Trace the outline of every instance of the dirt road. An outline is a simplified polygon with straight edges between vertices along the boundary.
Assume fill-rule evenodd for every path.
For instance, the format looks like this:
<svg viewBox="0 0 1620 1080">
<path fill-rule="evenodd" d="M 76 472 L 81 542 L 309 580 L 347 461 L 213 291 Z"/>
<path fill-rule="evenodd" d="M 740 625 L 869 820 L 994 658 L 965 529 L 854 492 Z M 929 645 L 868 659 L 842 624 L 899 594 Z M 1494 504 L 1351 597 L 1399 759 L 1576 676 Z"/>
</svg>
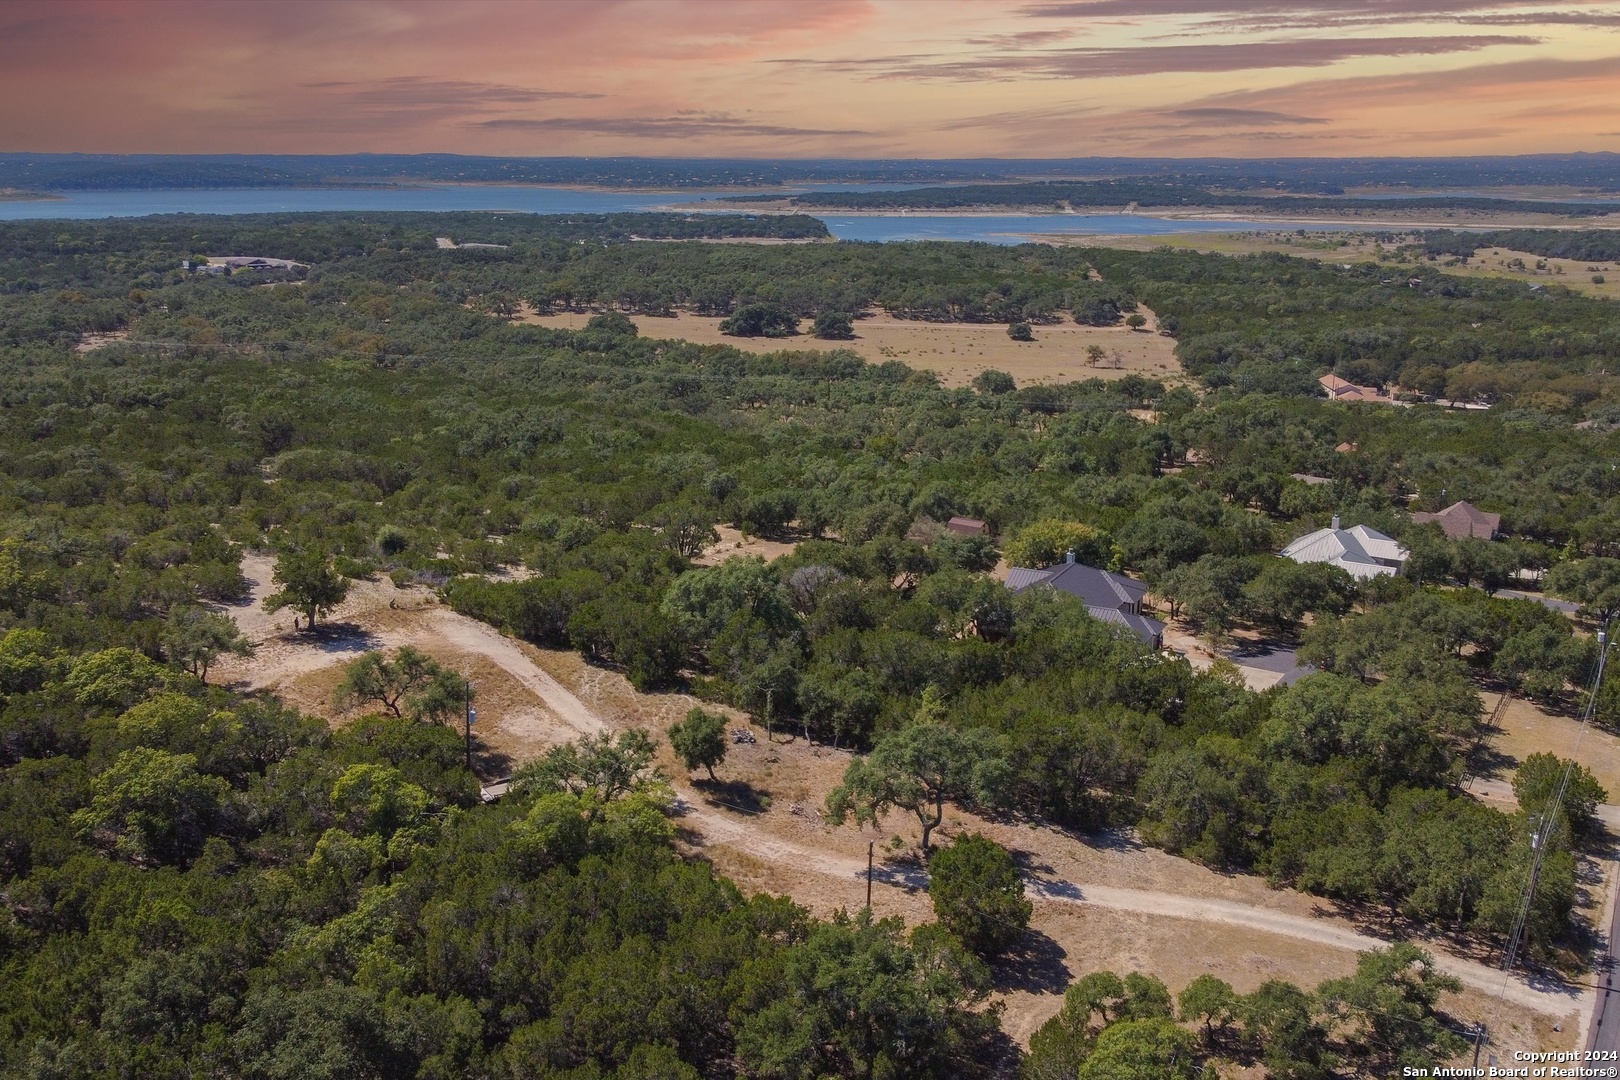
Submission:
<svg viewBox="0 0 1620 1080">
<path fill-rule="evenodd" d="M 1364 951 L 1388 946 L 1388 941 L 1358 932 L 1342 921 L 1302 917 L 1265 908 L 1208 898 L 1096 885 L 1081 885 L 1055 878 L 1026 878 L 1031 899 L 1036 903 L 1077 904 L 1178 919 L 1229 924 L 1351 951 Z M 732 817 L 706 809 L 687 807 L 680 820 L 696 829 L 706 845 L 729 844 L 757 858 L 835 876 L 865 879 L 866 863 L 756 832 Z M 1515 977 L 1507 983 L 1505 998 L 1514 1004 L 1554 1017 L 1564 1017 L 1579 1005 L 1575 990 L 1541 989 Z M 1436 951 L 1436 966 L 1473 987 L 1494 995 L 1503 988 L 1503 973 L 1493 968 Z"/>
<path fill-rule="evenodd" d="M 429 614 L 428 622 L 448 641 L 457 646 L 482 655 L 495 663 L 538 697 L 556 715 L 582 735 L 596 734 L 608 730 L 608 726 L 570 691 L 526 656 L 512 641 L 491 627 L 441 608 Z"/>
</svg>

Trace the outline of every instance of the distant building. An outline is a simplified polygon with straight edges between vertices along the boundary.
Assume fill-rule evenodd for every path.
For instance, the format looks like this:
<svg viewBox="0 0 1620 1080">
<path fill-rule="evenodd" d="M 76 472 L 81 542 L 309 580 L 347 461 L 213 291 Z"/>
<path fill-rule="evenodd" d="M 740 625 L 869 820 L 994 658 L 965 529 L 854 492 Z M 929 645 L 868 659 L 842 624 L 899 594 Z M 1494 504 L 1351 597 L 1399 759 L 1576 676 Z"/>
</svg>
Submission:
<svg viewBox="0 0 1620 1080">
<path fill-rule="evenodd" d="M 278 269 L 289 270 L 307 265 L 291 260 L 276 258 L 241 256 L 226 256 L 224 257 L 209 257 L 208 267 L 228 267 L 234 269 L 263 270 Z"/>
<path fill-rule="evenodd" d="M 1393 403 L 1393 398 L 1388 394 L 1375 388 L 1357 385 L 1330 374 L 1320 377 L 1318 381 L 1330 399 L 1335 401 L 1356 402 L 1360 401 L 1387 404 Z"/>
<path fill-rule="evenodd" d="M 1065 563 L 1041 569 L 1011 568 L 1006 584 L 1013 592 L 1020 593 L 1036 587 L 1049 587 L 1080 598 L 1094 618 L 1127 628 L 1156 649 L 1162 647 L 1164 624 L 1140 613 L 1148 587 L 1127 577 L 1076 562 L 1071 551 Z"/>
<path fill-rule="evenodd" d="M 1449 539 L 1456 540 L 1472 537 L 1488 540 L 1495 539 L 1500 532 L 1501 514 L 1483 512 L 1465 501 L 1459 501 L 1439 512 L 1412 512 L 1411 519 L 1416 524 L 1437 523 Z"/>
<path fill-rule="evenodd" d="M 989 536 L 991 531 L 987 523 L 982 520 L 959 516 L 952 516 L 946 524 L 946 529 L 950 532 L 962 535 L 976 535 Z"/>
<path fill-rule="evenodd" d="M 1347 441 L 1339 443 L 1335 448 L 1336 452 L 1342 454 L 1353 453 L 1359 449 L 1357 442 Z"/>
<path fill-rule="evenodd" d="M 1334 516 L 1330 527 L 1312 532 L 1293 541 L 1280 552 L 1297 563 L 1326 563 L 1337 566 L 1359 580 L 1397 573 L 1410 554 L 1393 539 L 1364 525 L 1342 530 L 1339 517 Z"/>
</svg>

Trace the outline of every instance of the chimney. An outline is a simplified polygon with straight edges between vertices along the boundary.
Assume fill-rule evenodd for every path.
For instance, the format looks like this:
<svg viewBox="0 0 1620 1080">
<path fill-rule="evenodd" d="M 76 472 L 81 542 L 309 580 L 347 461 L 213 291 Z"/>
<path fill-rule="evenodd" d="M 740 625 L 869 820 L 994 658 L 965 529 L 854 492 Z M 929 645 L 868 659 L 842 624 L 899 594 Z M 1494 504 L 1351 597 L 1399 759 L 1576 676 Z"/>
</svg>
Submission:
<svg viewBox="0 0 1620 1080">
<path fill-rule="evenodd" d="M 1341 520 L 1338 514 L 1332 516 L 1331 528 L 1335 531 L 1341 530 Z"/>
<path fill-rule="evenodd" d="M 1065 560 L 1066 564 L 1075 564 L 1076 560 L 1076 553 L 1072 548 L 1067 551 Z"/>
</svg>

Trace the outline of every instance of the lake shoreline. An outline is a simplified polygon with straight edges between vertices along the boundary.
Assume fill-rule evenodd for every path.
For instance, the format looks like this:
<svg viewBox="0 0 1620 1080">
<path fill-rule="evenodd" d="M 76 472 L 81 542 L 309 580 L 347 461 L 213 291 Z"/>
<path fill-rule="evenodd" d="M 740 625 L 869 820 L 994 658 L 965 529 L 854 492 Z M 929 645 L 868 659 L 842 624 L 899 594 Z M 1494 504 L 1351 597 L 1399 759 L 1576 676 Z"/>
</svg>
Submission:
<svg viewBox="0 0 1620 1080">
<path fill-rule="evenodd" d="M 1160 221 L 1274 225 L 1279 228 L 1486 229 L 1530 227 L 1569 230 L 1620 229 L 1620 214 L 1592 215 L 1575 219 L 1567 215 L 1459 210 L 1441 218 L 1428 211 L 1381 211 L 1376 217 L 1342 213 L 1320 214 L 1245 212 L 1238 208 L 1188 207 L 1153 209 L 1118 207 L 1087 207 L 1084 211 L 1054 209 L 1050 207 L 977 207 L 912 209 L 836 208 L 782 205 L 781 201 L 719 205 L 704 203 L 673 204 L 662 209 L 673 212 L 736 213 L 813 216 L 824 219 L 832 217 L 927 218 L 972 218 L 1027 217 L 1058 220 L 1127 217 Z"/>
</svg>

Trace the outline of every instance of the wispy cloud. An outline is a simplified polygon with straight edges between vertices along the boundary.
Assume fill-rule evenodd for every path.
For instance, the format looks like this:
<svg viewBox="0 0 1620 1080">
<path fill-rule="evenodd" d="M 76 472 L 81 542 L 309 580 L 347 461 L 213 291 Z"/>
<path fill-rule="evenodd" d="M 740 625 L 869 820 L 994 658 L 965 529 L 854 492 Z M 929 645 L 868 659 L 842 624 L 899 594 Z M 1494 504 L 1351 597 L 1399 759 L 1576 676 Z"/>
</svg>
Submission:
<svg viewBox="0 0 1620 1080">
<path fill-rule="evenodd" d="M 1196 107 L 1163 111 L 1161 115 L 1203 124 L 1226 125 L 1257 125 L 1261 126 L 1316 125 L 1329 123 L 1328 118 L 1304 116 L 1275 111 L 1224 107 Z"/>
<path fill-rule="evenodd" d="M 1003 53 L 952 59 L 937 54 L 837 60 L 792 59 L 775 62 L 819 67 L 879 79 L 971 81 L 1022 79 L 1097 79 L 1182 72 L 1223 72 L 1277 68 L 1326 66 L 1348 59 L 1378 56 L 1391 57 L 1465 52 L 1506 45 L 1536 45 L 1541 39 L 1527 36 L 1476 35 L 1452 36 L 1315 39 L 1305 38 L 1217 44 L 1047 50 L 1031 53 Z"/>
<path fill-rule="evenodd" d="M 704 113 L 658 117 L 593 117 L 499 118 L 479 122 L 478 126 L 486 129 L 543 132 L 571 132 L 661 139 L 719 135 L 783 137 L 868 135 L 866 130 L 807 128 L 748 121 L 730 115 Z"/>
<path fill-rule="evenodd" d="M 3 0 L 0 16 L 0 149 L 108 152 L 452 152 L 509 154 L 634 153 L 931 156 L 1114 154 L 1428 153 L 1432 143 L 1453 152 L 1505 153 L 1620 149 L 1620 22 L 1620 0 L 921 0 L 559 0 L 522 4 L 501 0 L 347 0 L 340 4 L 254 0 Z"/>
<path fill-rule="evenodd" d="M 1620 11 L 1515 12 L 1460 15 L 1451 20 L 1458 23 L 1477 25 L 1527 26 L 1532 25 L 1555 26 L 1562 25 L 1592 28 L 1620 28 Z"/>
<path fill-rule="evenodd" d="M 1043 18 L 1163 18 L 1171 16 L 1218 16 L 1259 18 L 1279 15 L 1331 17 L 1340 14 L 1373 14 L 1408 21 L 1419 18 L 1499 7 L 1524 7 L 1527 0 L 1069 0 L 1065 2 L 1036 3 L 1021 9 L 1020 15 Z"/>
<path fill-rule="evenodd" d="M 1620 11 L 1605 9 L 1546 10 L 1540 0 L 1252 0 L 1073 0 L 1030 5 L 1019 12 L 1029 18 L 1078 20 L 1117 19 L 1144 25 L 1162 25 L 1172 15 L 1187 20 L 1163 36 L 1182 37 L 1236 32 L 1265 33 L 1359 29 L 1425 23 L 1514 26 L 1580 26 L 1603 28 L 1620 27 Z"/>
<path fill-rule="evenodd" d="M 600 99 L 602 94 L 534 88 L 459 80 L 439 80 L 418 76 L 398 76 L 362 81 L 323 81 L 303 83 L 304 88 L 328 92 L 351 105 L 369 105 L 399 108 L 418 106 L 462 108 L 521 104 L 558 99 Z"/>
<path fill-rule="evenodd" d="M 1038 47 L 1069 39 L 1075 35 L 1069 30 L 1035 30 L 964 39 L 966 44 L 1004 49 L 1021 49 Z"/>
</svg>

